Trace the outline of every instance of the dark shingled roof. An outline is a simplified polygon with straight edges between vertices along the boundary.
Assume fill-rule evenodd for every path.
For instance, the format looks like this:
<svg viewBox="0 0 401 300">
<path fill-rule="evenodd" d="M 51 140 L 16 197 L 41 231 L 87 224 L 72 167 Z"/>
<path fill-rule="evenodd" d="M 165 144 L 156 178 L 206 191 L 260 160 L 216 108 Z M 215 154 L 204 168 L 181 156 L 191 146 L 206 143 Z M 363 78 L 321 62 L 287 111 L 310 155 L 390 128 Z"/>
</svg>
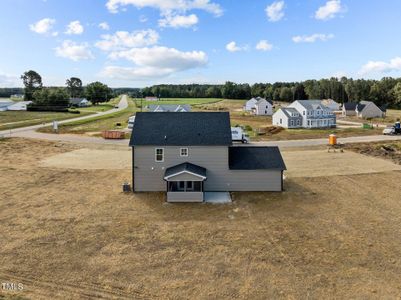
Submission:
<svg viewBox="0 0 401 300">
<path fill-rule="evenodd" d="M 165 173 L 165 177 L 171 176 L 182 172 L 189 172 L 197 175 L 201 177 L 206 177 L 206 169 L 197 165 L 186 162 L 166 169 Z"/>
<path fill-rule="evenodd" d="M 366 105 L 364 104 L 357 104 L 356 109 L 357 107 L 358 112 L 360 112 L 364 109 Z"/>
<path fill-rule="evenodd" d="M 353 102 L 346 102 L 342 105 L 344 105 L 345 110 L 355 110 L 358 104 L 359 103 Z"/>
<path fill-rule="evenodd" d="M 192 146 L 215 145 L 227 146 L 232 144 L 230 121 L 229 112 L 190 112 L 186 113 L 174 112 L 137 112 L 136 117 L 129 146 L 139 146 L 143 145 L 156 146 Z"/>
<path fill-rule="evenodd" d="M 286 170 L 286 167 L 278 147 L 254 147 L 250 146 L 246 147 L 239 146 L 235 147 L 229 147 L 229 168 L 232 170 L 250 170 L 267 169 Z"/>
</svg>

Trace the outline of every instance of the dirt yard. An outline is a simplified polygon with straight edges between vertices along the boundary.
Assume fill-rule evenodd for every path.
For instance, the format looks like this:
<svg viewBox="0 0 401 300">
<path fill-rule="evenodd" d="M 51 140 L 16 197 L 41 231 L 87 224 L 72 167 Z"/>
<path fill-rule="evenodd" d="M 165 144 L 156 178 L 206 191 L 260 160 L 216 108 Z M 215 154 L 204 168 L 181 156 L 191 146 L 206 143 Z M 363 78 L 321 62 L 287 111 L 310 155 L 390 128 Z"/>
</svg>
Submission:
<svg viewBox="0 0 401 300">
<path fill-rule="evenodd" d="M 284 193 L 234 193 L 232 205 L 183 204 L 179 205 L 165 204 L 163 194 L 122 194 L 121 183 L 131 175 L 128 168 L 111 169 L 109 160 L 104 170 L 91 168 L 91 163 L 81 166 L 76 162 L 92 150 L 127 153 L 128 149 L 103 146 L 85 146 L 18 139 L 0 140 L 0 282 L 23 283 L 24 290 L 13 294 L 30 299 L 152 299 L 156 298 L 167 299 L 328 299 L 393 299 L 401 297 L 401 249 L 401 190 L 399 186 L 400 171 L 393 171 L 399 167 L 387 161 L 383 170 L 383 160 L 352 153 L 352 157 L 346 152 L 341 159 L 358 159 L 379 173 L 355 174 L 315 177 L 290 176 L 293 171 L 289 170 Z M 283 153 L 291 170 L 296 168 L 296 158 L 291 162 L 291 151 Z M 67 161 L 56 166 L 54 155 Z M 304 160 L 313 159 L 315 154 L 305 152 Z M 317 164 L 313 163 L 315 167 L 305 170 L 305 175 L 312 173 Z M 6 291 L 0 291 L 0 299 L 6 297 Z M 301 163 L 307 169 L 309 164 Z"/>
</svg>

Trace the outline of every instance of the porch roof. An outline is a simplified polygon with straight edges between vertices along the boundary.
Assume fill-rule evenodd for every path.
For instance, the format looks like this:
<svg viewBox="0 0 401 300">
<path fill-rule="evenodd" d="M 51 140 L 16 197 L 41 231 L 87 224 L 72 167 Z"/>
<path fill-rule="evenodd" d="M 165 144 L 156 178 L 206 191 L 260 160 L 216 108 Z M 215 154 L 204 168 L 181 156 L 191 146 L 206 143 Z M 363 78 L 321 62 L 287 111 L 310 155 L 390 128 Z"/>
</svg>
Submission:
<svg viewBox="0 0 401 300">
<path fill-rule="evenodd" d="M 168 181 L 171 178 L 184 173 L 190 174 L 198 177 L 205 181 L 206 177 L 206 169 L 197 165 L 187 162 L 184 163 L 180 164 L 166 169 L 164 179 Z"/>
</svg>

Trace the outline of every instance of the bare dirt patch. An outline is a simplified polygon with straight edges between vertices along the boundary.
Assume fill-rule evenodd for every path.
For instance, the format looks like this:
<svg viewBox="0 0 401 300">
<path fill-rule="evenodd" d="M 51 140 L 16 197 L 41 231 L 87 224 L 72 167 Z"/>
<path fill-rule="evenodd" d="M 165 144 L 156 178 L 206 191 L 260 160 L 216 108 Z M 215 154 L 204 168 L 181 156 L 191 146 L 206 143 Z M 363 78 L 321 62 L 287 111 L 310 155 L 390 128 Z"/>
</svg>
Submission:
<svg viewBox="0 0 401 300">
<path fill-rule="evenodd" d="M 122 150 L 110 150 L 106 149 L 102 150 L 91 149 L 83 148 L 85 149 L 80 149 L 69 152 L 48 157 L 41 161 L 40 166 L 45 167 L 49 167 L 69 169 L 88 169 L 92 170 L 103 169 L 117 170 L 120 169 L 131 169 L 131 153 L 130 149 Z"/>
<path fill-rule="evenodd" d="M 357 153 L 363 154 L 368 156 L 377 157 L 384 159 L 389 160 L 396 164 L 401 165 L 401 142 L 395 141 L 391 143 L 385 143 L 381 142 L 375 143 L 366 143 L 350 144 L 346 145 L 346 148 Z"/>
<path fill-rule="evenodd" d="M 401 166 L 395 164 L 391 162 L 378 158 L 369 157 L 349 151 L 342 152 L 328 152 L 322 149 L 322 150 L 287 151 L 281 151 L 288 170 L 286 173 L 289 177 L 315 177 L 345 175 L 376 173 L 397 170 L 401 170 Z"/>
<path fill-rule="evenodd" d="M 0 164 L 0 281 L 23 282 L 24 290 L 17 295 L 34 299 L 134 299 L 138 298 L 187 299 L 300 299 L 399 298 L 401 294 L 400 274 L 401 214 L 399 180 L 400 171 L 369 174 L 306 178 L 294 177 L 285 182 L 285 193 L 234 193 L 232 205 L 166 204 L 164 194 L 122 194 L 121 183 L 130 174 L 130 170 L 85 170 L 39 167 L 44 152 L 48 156 L 79 149 L 66 144 L 55 147 L 56 143 L 10 139 L 0 142 L 0 154 L 7 159 Z"/>
</svg>

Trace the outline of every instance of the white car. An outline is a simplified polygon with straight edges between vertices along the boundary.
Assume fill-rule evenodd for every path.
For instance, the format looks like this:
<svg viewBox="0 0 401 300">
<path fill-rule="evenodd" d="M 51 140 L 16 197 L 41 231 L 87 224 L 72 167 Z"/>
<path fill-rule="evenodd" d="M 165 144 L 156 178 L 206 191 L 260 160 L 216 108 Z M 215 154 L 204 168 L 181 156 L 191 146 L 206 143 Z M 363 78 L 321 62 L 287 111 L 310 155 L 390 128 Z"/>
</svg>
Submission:
<svg viewBox="0 0 401 300">
<path fill-rule="evenodd" d="M 387 127 L 383 130 L 383 134 L 386 135 L 391 135 L 395 134 L 395 128 L 393 127 Z"/>
</svg>

